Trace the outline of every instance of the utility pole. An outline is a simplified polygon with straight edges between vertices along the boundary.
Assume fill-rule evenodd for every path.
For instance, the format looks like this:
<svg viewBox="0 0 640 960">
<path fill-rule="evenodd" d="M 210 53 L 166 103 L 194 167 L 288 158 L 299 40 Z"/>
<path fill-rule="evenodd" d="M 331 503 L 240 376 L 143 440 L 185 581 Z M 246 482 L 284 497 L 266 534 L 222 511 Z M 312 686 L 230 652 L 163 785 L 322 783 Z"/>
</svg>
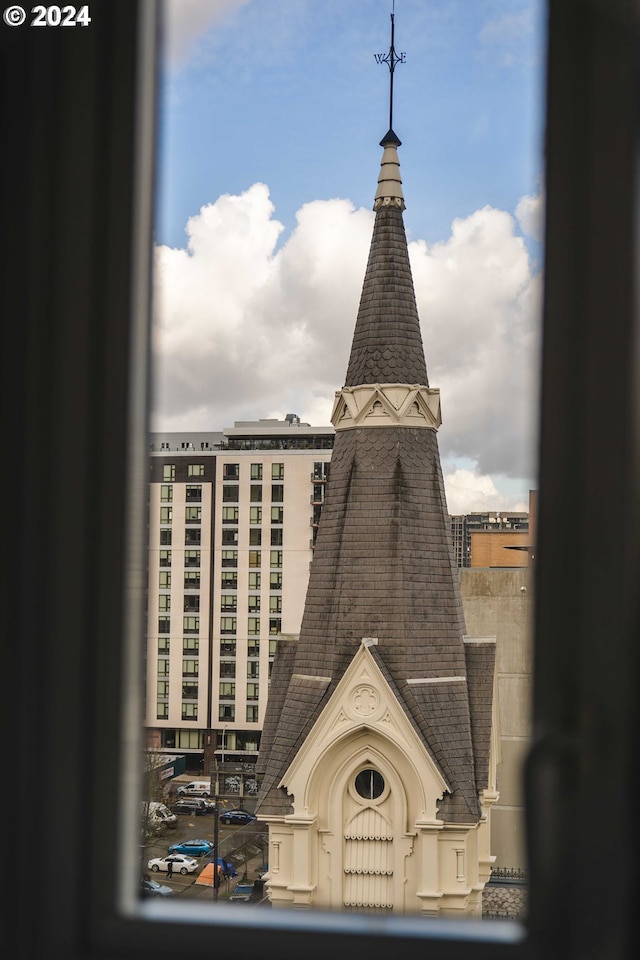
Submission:
<svg viewBox="0 0 640 960">
<path fill-rule="evenodd" d="M 218 866 L 219 852 L 219 779 L 218 762 L 214 755 L 213 766 L 211 772 L 211 780 L 214 797 L 214 820 L 213 843 L 213 897 L 214 903 L 218 901 L 219 886 L 220 882 Z"/>
</svg>

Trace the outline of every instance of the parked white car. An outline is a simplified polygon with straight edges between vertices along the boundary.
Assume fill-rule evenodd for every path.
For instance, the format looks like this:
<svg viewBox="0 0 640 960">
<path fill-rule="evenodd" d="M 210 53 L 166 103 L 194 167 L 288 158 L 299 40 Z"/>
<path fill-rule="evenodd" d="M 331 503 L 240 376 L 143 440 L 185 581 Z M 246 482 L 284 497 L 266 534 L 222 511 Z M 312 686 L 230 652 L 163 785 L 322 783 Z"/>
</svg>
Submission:
<svg viewBox="0 0 640 960">
<path fill-rule="evenodd" d="M 172 864 L 172 872 L 184 875 L 191 873 L 198 869 L 199 864 L 196 859 L 187 856 L 176 854 L 172 854 L 162 858 L 154 858 L 148 861 L 148 869 L 154 872 L 160 871 L 167 873 L 169 870 L 169 864 Z"/>
<path fill-rule="evenodd" d="M 188 783 L 178 786 L 176 792 L 178 796 L 186 796 L 209 797 L 211 793 L 211 788 L 210 781 L 192 781 Z"/>
</svg>

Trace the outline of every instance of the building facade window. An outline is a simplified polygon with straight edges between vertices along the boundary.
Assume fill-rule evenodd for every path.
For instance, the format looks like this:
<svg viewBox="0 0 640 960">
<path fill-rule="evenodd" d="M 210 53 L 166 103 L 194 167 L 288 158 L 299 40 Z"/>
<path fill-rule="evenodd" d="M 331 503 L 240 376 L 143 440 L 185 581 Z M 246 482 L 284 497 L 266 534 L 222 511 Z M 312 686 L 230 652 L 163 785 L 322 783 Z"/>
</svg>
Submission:
<svg viewBox="0 0 640 960">
<path fill-rule="evenodd" d="M 262 540 L 262 531 L 261 527 L 252 527 L 249 531 L 249 542 L 250 546 L 261 546 Z"/>
<path fill-rule="evenodd" d="M 260 642 L 259 638 L 252 637 L 248 639 L 247 644 L 247 657 L 258 657 L 260 652 Z"/>
<path fill-rule="evenodd" d="M 170 634 L 170 616 L 159 616 L 158 621 L 158 634 Z"/>
<path fill-rule="evenodd" d="M 269 641 L 269 657 L 271 658 L 275 656 L 277 641 L 278 640 L 270 638 Z"/>
<path fill-rule="evenodd" d="M 239 479 L 239 463 L 227 463 L 223 465 L 223 480 L 235 480 Z"/>
<path fill-rule="evenodd" d="M 271 617 L 269 621 L 269 631 L 270 635 L 280 634 L 281 630 L 281 618 L 276 617 L 276 618 Z"/>
<path fill-rule="evenodd" d="M 263 465 L 260 463 L 252 463 L 250 466 L 250 479 L 253 481 L 261 481 L 263 478 Z"/>
<path fill-rule="evenodd" d="M 259 635 L 260 631 L 260 617 L 248 617 L 248 636 Z"/>
<path fill-rule="evenodd" d="M 259 719 L 259 706 L 256 704 L 246 704 L 246 721 L 250 723 L 257 723 Z"/>
<path fill-rule="evenodd" d="M 221 567 L 237 567 L 238 557 L 238 550 L 222 550 L 221 555 Z"/>
<path fill-rule="evenodd" d="M 201 513 L 202 509 L 201 506 L 185 506 L 185 522 L 189 524 L 201 523 Z"/>
<path fill-rule="evenodd" d="M 270 550 L 270 566 L 273 568 L 281 568 L 283 563 L 283 551 L 279 550 Z"/>
<path fill-rule="evenodd" d="M 163 481 L 170 482 L 175 482 L 175 464 L 163 464 Z"/>
<path fill-rule="evenodd" d="M 238 524 L 239 509 L 238 506 L 223 506 L 221 515 L 223 524 Z"/>
<path fill-rule="evenodd" d="M 220 600 L 220 609 L 224 612 L 237 612 L 237 595 L 233 594 L 222 594 Z"/>
<path fill-rule="evenodd" d="M 196 656 L 199 654 L 199 638 L 191 636 L 182 638 L 182 644 L 183 654 L 190 654 Z"/>
<path fill-rule="evenodd" d="M 183 677 L 197 677 L 199 674 L 199 661 L 196 659 L 183 659 L 182 666 L 182 673 Z"/>
<path fill-rule="evenodd" d="M 282 610 L 282 596 L 278 594 L 279 595 L 271 595 L 269 598 L 269 607 L 270 613 L 280 613 Z"/>
<path fill-rule="evenodd" d="M 282 503 L 284 499 L 284 488 L 283 484 L 272 484 L 271 491 L 271 503 Z"/>
<path fill-rule="evenodd" d="M 199 571 L 184 571 L 184 589 L 189 590 L 200 589 L 201 576 Z"/>
<path fill-rule="evenodd" d="M 185 498 L 187 503 L 196 503 L 201 502 L 202 498 L 202 485 L 187 485 L 186 487 Z"/>
<path fill-rule="evenodd" d="M 189 529 L 188 527 L 185 531 L 185 546 L 190 546 L 199 545 L 201 542 L 201 528 L 195 528 Z"/>
<path fill-rule="evenodd" d="M 160 541 L 159 541 L 162 546 L 172 546 L 172 529 L 161 529 L 160 532 Z"/>
<path fill-rule="evenodd" d="M 271 506 L 271 522 L 277 524 L 283 524 L 283 506 Z"/>
<path fill-rule="evenodd" d="M 160 498 L 161 502 L 172 502 L 173 498 L 173 486 L 164 484 L 161 487 L 161 493 Z"/>
<path fill-rule="evenodd" d="M 219 704 L 219 720 L 222 721 L 235 722 L 235 706 L 232 704 Z"/>
<path fill-rule="evenodd" d="M 158 600 L 158 610 L 162 612 L 167 612 L 171 610 L 171 599 L 170 595 L 166 594 L 160 594 Z"/>
<path fill-rule="evenodd" d="M 220 662 L 220 677 L 229 678 L 235 678 L 236 674 L 236 664 L 235 660 L 225 660 Z"/>
<path fill-rule="evenodd" d="M 261 586 L 261 572 L 253 570 L 248 572 L 248 590 L 259 590 Z"/>
<path fill-rule="evenodd" d="M 273 463 L 271 470 L 271 476 L 272 480 L 284 480 L 284 463 Z"/>
<path fill-rule="evenodd" d="M 170 567 L 172 563 L 172 550 L 159 550 L 159 567 Z"/>
<path fill-rule="evenodd" d="M 223 484 L 222 497 L 223 503 L 239 503 L 239 486 L 236 484 Z"/>
<path fill-rule="evenodd" d="M 197 700 L 198 696 L 198 683 L 182 683 L 182 698 L 186 700 Z"/>
<path fill-rule="evenodd" d="M 162 506 L 160 509 L 160 524 L 172 524 L 172 507 L 166 506 Z"/>
<path fill-rule="evenodd" d="M 237 622 L 236 617 L 225 616 L 220 618 L 220 631 L 222 635 L 236 634 L 237 630 Z"/>
<path fill-rule="evenodd" d="M 283 529 L 278 527 L 271 529 L 270 534 L 270 540 L 271 546 L 283 546 Z"/>
<path fill-rule="evenodd" d="M 248 600 L 248 613 L 256 613 L 260 612 L 260 595 L 249 595 Z"/>
<path fill-rule="evenodd" d="M 259 700 L 259 684 L 252 682 L 246 684 L 246 697 L 247 701 L 255 701 Z"/>
<path fill-rule="evenodd" d="M 201 550 L 185 550 L 185 554 L 184 559 L 185 567 L 200 567 L 201 563 Z"/>
<path fill-rule="evenodd" d="M 222 589 L 237 589 L 237 578 L 238 576 L 237 571 L 223 571 L 221 578 L 221 585 Z"/>
<path fill-rule="evenodd" d="M 171 585 L 171 571 L 163 570 L 161 569 L 159 572 L 159 589 L 170 589 Z"/>
<path fill-rule="evenodd" d="M 258 506 L 251 506 L 249 512 L 249 516 L 250 524 L 262 524 L 262 507 Z"/>
<path fill-rule="evenodd" d="M 182 704 L 181 716 L 183 720 L 197 721 L 198 717 L 198 707 L 197 703 L 187 702 Z"/>
<path fill-rule="evenodd" d="M 169 713 L 169 707 L 168 702 L 164 701 L 158 701 L 156 709 L 156 718 L 160 720 L 168 719 Z"/>
<path fill-rule="evenodd" d="M 170 663 L 168 659 L 164 658 L 159 658 L 157 664 L 157 677 L 168 677 L 170 673 L 169 666 Z"/>
<path fill-rule="evenodd" d="M 188 634 L 199 633 L 200 627 L 200 620 L 199 616 L 183 616 L 183 633 Z"/>
<path fill-rule="evenodd" d="M 328 478 L 330 463 L 328 462 L 319 462 L 315 461 L 312 476 L 312 481 L 326 481 Z"/>
<path fill-rule="evenodd" d="M 220 641 L 220 655 L 227 657 L 235 657 L 236 653 L 236 640 L 224 636 Z"/>
<path fill-rule="evenodd" d="M 237 529 L 231 528 L 226 529 L 222 529 L 221 534 L 221 541 L 224 546 L 235 545 L 238 543 L 238 533 Z"/>
<path fill-rule="evenodd" d="M 235 700 L 235 681 L 224 681 L 220 681 L 219 686 L 219 699 L 228 699 Z"/>
<path fill-rule="evenodd" d="M 157 695 L 158 699 L 167 699 L 169 696 L 169 681 L 165 680 L 157 680 Z"/>
<path fill-rule="evenodd" d="M 203 477 L 205 473 L 205 468 L 204 464 L 189 464 L 187 470 L 187 474 L 189 478 L 194 477 Z"/>
<path fill-rule="evenodd" d="M 259 661 L 249 661 L 247 664 L 247 679 L 257 679 L 259 676 Z"/>
<path fill-rule="evenodd" d="M 170 652 L 170 639 L 167 637 L 162 637 L 158 639 L 157 651 L 159 655 L 168 655 Z"/>
<path fill-rule="evenodd" d="M 185 613 L 195 613 L 199 612 L 200 606 L 200 596 L 196 594 L 194 595 L 184 595 L 184 605 L 183 609 Z"/>
<path fill-rule="evenodd" d="M 250 550 L 248 556 L 248 564 L 250 568 L 256 568 L 261 566 L 261 551 L 257 550 Z"/>
<path fill-rule="evenodd" d="M 262 484 L 252 484 L 250 487 L 250 502 L 257 503 L 262 503 Z"/>
<path fill-rule="evenodd" d="M 270 590 L 282 590 L 282 570 L 270 571 Z"/>
</svg>

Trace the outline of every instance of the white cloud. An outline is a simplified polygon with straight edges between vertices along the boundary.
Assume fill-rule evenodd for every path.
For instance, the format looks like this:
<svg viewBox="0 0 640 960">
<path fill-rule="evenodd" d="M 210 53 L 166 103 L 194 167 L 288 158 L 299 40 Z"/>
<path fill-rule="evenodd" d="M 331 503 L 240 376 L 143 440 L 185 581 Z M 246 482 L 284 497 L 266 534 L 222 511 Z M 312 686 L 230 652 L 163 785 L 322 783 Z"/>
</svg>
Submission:
<svg viewBox="0 0 640 960">
<path fill-rule="evenodd" d="M 491 476 L 478 474 L 477 470 L 471 470 L 460 468 L 447 470 L 443 463 L 448 511 L 452 516 L 477 512 L 509 510 L 527 512 L 529 508 L 528 499 L 516 500 L 512 495 L 500 491 Z"/>
<path fill-rule="evenodd" d="M 531 237 L 538 242 L 542 243 L 544 232 L 545 206 L 545 197 L 543 188 L 541 185 L 539 192 L 534 195 L 523 196 L 518 203 L 516 207 L 515 214 L 521 229 L 524 234 Z"/>
<path fill-rule="evenodd" d="M 183 67 L 199 42 L 215 24 L 219 23 L 235 10 L 249 2 L 249 0 L 163 0 L 162 9 L 163 31 L 163 57 L 174 69 Z"/>
<path fill-rule="evenodd" d="M 152 429 L 218 430 L 238 420 L 296 414 L 315 425 L 328 423 L 335 391 L 343 385 L 369 247 L 374 214 L 354 207 L 348 200 L 312 201 L 297 211 L 297 227 L 279 248 L 282 231 L 266 186 L 257 183 L 240 196 L 222 196 L 188 221 L 188 250 L 156 249 L 154 342 L 157 386 Z M 410 243 L 409 247 L 430 383 L 441 389 L 443 421 L 438 440 L 443 459 L 464 458 L 475 466 L 470 472 L 453 468 L 447 476 L 448 497 L 473 509 L 514 509 L 513 496 L 505 503 L 496 478 L 521 478 L 524 497 L 534 475 L 537 392 L 540 277 L 533 272 L 523 239 L 516 235 L 514 218 L 506 212 L 487 207 L 453 224 L 450 239 L 429 248 L 423 240 Z"/>
</svg>

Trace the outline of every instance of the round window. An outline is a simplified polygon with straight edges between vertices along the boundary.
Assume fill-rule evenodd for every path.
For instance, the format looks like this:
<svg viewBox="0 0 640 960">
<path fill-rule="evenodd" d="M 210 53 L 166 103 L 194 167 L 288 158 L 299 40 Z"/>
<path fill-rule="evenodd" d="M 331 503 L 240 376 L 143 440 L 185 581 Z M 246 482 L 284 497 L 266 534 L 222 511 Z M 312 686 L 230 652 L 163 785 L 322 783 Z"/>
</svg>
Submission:
<svg viewBox="0 0 640 960">
<path fill-rule="evenodd" d="M 358 794 L 365 799 L 375 799 L 381 796 L 385 787 L 385 783 L 383 777 L 378 771 L 371 769 L 366 769 L 359 772 L 355 779 L 355 788 Z"/>
</svg>

